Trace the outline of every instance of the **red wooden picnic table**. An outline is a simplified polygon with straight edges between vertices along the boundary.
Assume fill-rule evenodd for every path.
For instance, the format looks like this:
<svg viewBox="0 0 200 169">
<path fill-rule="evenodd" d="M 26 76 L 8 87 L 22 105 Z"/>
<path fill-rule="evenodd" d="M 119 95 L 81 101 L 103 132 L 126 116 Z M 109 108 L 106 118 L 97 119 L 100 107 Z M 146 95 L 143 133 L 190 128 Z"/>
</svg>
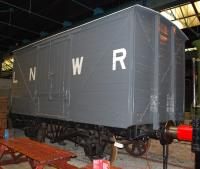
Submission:
<svg viewBox="0 0 200 169">
<path fill-rule="evenodd" d="M 0 166 L 10 164 L 17 164 L 21 162 L 28 161 L 30 164 L 32 168 L 39 169 L 43 169 L 45 165 L 50 165 L 60 169 L 78 169 L 78 168 L 67 163 L 70 159 L 71 158 L 76 156 L 74 153 L 54 147 L 53 146 L 42 143 L 37 142 L 27 138 L 11 138 L 7 140 L 4 139 L 0 139 Z M 7 160 L 2 160 L 2 158 L 4 154 L 10 154 L 12 158 Z"/>
</svg>

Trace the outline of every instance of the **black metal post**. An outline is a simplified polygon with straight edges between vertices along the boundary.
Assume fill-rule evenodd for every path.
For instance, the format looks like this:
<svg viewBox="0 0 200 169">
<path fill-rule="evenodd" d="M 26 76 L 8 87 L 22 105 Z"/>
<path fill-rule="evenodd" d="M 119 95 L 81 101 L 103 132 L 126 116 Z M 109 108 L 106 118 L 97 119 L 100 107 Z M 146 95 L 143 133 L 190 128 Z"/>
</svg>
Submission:
<svg viewBox="0 0 200 169">
<path fill-rule="evenodd" d="M 195 169 L 200 169 L 200 120 L 193 120 L 193 131 L 192 146 L 192 150 L 195 154 Z"/>
<path fill-rule="evenodd" d="M 200 152 L 195 152 L 195 169 L 200 169 Z"/>
<path fill-rule="evenodd" d="M 167 169 L 168 160 L 169 146 L 168 144 L 164 144 L 163 147 L 163 169 Z"/>
</svg>

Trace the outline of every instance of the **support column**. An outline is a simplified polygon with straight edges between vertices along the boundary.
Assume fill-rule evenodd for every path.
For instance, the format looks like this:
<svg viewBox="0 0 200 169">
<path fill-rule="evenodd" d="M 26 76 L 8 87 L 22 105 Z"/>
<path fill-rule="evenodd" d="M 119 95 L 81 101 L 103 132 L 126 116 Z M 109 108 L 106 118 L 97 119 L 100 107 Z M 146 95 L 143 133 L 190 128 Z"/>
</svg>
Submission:
<svg viewBox="0 0 200 169">
<path fill-rule="evenodd" d="M 195 155 L 195 169 L 199 169 L 200 167 L 200 152 L 196 152 Z"/>
<path fill-rule="evenodd" d="M 196 80 L 196 76 L 194 77 L 193 82 L 195 86 L 194 85 L 194 89 L 197 88 L 197 92 L 195 89 L 194 98 L 195 96 L 193 103 L 195 114 L 195 115 L 192 126 L 193 127 L 192 144 L 192 152 L 196 153 L 195 154 L 195 169 L 199 169 L 200 167 L 200 111 L 199 107 L 200 103 L 200 40 L 197 40 L 193 42 L 193 45 L 197 47 L 198 54 L 197 57 L 196 61 L 197 65 L 197 72 L 194 68 L 195 68 L 195 64 L 193 65 L 194 67 L 192 68 L 195 70 L 194 75 L 196 72 L 197 78 L 197 87 L 195 82 Z M 197 102 L 196 99 L 196 93 L 197 95 Z"/>
<path fill-rule="evenodd" d="M 0 54 L 0 76 L 2 73 L 2 69 L 3 57 L 1 53 Z"/>
</svg>

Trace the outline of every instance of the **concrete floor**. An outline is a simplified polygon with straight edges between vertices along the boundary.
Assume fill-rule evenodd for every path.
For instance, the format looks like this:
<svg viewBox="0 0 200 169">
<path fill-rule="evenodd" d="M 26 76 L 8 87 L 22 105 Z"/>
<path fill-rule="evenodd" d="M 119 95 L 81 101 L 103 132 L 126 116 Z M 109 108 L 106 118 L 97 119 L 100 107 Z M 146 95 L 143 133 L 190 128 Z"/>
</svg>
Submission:
<svg viewBox="0 0 200 169">
<path fill-rule="evenodd" d="M 150 148 L 147 154 L 146 154 L 141 158 L 135 158 L 129 155 L 122 149 L 118 151 L 118 155 L 117 159 L 114 163 L 115 166 L 118 166 L 124 169 L 163 169 L 162 164 L 161 162 L 156 162 L 158 161 L 162 161 L 162 147 L 159 143 L 158 141 L 153 140 L 152 139 Z M 178 142 L 170 145 L 169 152 L 169 162 L 168 169 L 193 169 L 194 163 L 194 155 L 191 151 L 191 145 L 188 143 L 183 143 L 185 142 L 179 143 Z M 69 163 L 74 165 L 78 167 L 82 167 L 85 166 L 90 163 L 89 159 L 85 156 L 82 148 L 81 147 L 77 147 L 71 142 L 66 141 L 67 144 L 65 146 L 61 146 L 57 144 L 53 144 L 53 145 L 73 152 L 78 155 L 77 156 L 76 158 L 72 159 Z M 22 164 L 14 165 L 9 165 L 2 167 L 5 169 L 31 169 L 31 168 L 28 163 L 20 163 Z M 19 130 L 14 130 L 16 131 L 14 135 L 17 137 L 22 136 L 23 136 L 23 132 Z M 53 167 L 45 167 L 45 169 L 53 169 Z"/>
</svg>

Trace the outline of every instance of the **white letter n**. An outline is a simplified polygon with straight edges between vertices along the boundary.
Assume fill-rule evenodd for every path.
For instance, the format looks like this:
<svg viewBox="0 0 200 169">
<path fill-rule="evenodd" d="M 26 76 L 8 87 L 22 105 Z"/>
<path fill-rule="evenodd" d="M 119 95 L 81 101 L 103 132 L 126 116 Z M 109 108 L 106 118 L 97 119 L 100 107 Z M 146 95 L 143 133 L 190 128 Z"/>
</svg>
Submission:
<svg viewBox="0 0 200 169">
<path fill-rule="evenodd" d="M 121 66 L 122 69 L 126 69 L 126 67 L 124 61 L 126 57 L 127 53 L 125 48 L 123 48 L 119 49 L 113 50 L 113 63 L 112 70 L 115 71 L 116 69 L 116 63 L 119 62 Z"/>
<path fill-rule="evenodd" d="M 34 80 L 35 80 L 36 74 L 36 67 L 32 68 L 30 68 L 29 77 L 29 81 Z"/>
<path fill-rule="evenodd" d="M 80 75 L 82 70 L 82 65 L 84 57 L 82 56 L 81 58 L 77 57 L 78 58 L 72 58 L 72 63 L 73 71 L 73 75 L 77 75 L 76 74 Z"/>
</svg>

